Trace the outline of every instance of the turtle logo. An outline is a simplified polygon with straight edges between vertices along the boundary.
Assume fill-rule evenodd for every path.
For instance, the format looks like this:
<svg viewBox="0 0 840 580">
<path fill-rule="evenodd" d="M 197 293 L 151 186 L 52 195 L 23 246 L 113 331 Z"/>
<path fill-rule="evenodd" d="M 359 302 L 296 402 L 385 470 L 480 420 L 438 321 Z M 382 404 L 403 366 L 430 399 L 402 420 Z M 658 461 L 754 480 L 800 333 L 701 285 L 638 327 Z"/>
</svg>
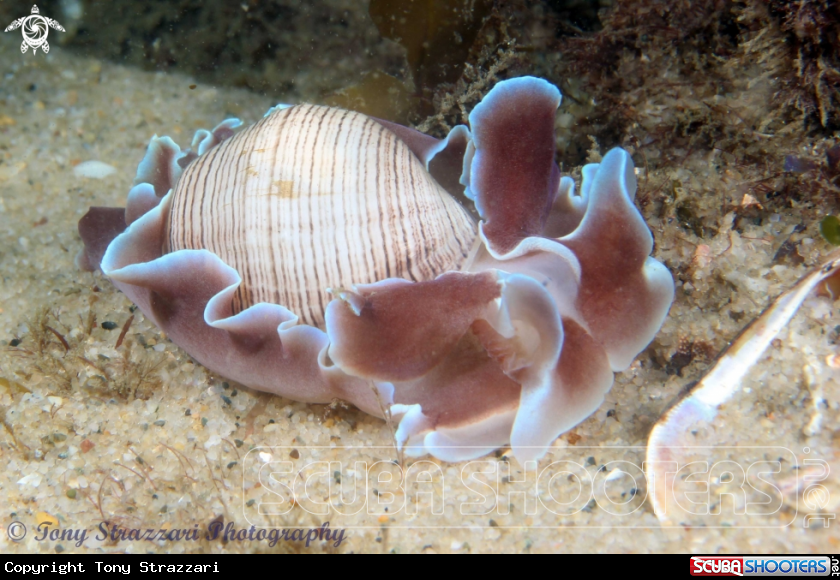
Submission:
<svg viewBox="0 0 840 580">
<path fill-rule="evenodd" d="M 50 27 L 56 30 L 64 32 L 65 30 L 57 21 L 40 15 L 38 7 L 33 5 L 30 15 L 13 21 L 4 31 L 7 32 L 15 30 L 22 27 L 23 42 L 21 46 L 21 52 L 26 53 L 28 48 L 32 47 L 34 55 L 40 47 L 46 55 L 49 51 L 50 47 L 47 41 L 48 31 Z"/>
</svg>

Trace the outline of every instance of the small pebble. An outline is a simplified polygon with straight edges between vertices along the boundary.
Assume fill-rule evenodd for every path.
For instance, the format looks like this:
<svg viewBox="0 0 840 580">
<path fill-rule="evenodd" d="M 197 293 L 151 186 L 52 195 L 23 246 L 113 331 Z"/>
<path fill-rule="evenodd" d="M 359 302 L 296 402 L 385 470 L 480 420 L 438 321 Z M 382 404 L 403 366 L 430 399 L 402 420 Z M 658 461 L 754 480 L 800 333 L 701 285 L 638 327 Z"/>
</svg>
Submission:
<svg viewBox="0 0 840 580">
<path fill-rule="evenodd" d="M 116 168 L 104 162 L 95 160 L 91 160 L 76 165 L 73 170 L 75 176 L 81 178 L 98 179 L 102 179 L 116 173 Z"/>
<path fill-rule="evenodd" d="M 54 516 L 46 512 L 42 511 L 37 513 L 36 514 L 36 521 L 38 526 L 44 525 L 58 528 L 59 524 L 58 519 Z"/>
<path fill-rule="evenodd" d="M 113 330 L 119 327 L 118 326 L 115 322 L 110 321 L 106 321 L 101 324 L 102 328 L 106 330 Z"/>
</svg>

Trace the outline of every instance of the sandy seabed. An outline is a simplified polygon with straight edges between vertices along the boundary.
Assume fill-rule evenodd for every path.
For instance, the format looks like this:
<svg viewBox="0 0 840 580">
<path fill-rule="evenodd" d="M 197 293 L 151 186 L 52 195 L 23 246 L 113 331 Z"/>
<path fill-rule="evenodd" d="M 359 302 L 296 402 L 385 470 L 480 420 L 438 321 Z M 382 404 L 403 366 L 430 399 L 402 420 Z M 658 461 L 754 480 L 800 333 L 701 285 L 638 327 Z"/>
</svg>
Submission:
<svg viewBox="0 0 840 580">
<path fill-rule="evenodd" d="M 59 46 L 48 55 L 20 54 L 17 40 L 0 37 L 0 420 L 0 552 L 189 552 L 318 551 L 359 552 L 822 552 L 838 550 L 838 522 L 807 521 L 809 513 L 834 513 L 839 503 L 835 433 L 840 426 L 838 371 L 831 362 L 840 328 L 835 306 L 826 299 L 810 298 L 710 427 L 693 434 L 699 445 L 718 447 L 711 456 L 746 466 L 757 461 L 780 461 L 769 487 L 747 471 L 748 486 L 736 487 L 724 468 L 710 470 L 710 515 L 677 517 L 673 527 L 662 528 L 645 498 L 648 490 L 639 470 L 649 429 L 670 400 L 705 368 L 696 362 L 681 375 L 669 374 L 646 353 L 617 379 L 601 408 L 577 428 L 559 438 L 536 471 L 527 472 L 503 451 L 471 464 L 446 464 L 428 458 L 406 462 L 406 487 L 398 489 L 392 434 L 382 421 L 340 406 L 312 406 L 258 393 L 207 371 L 171 342 L 102 276 L 78 271 L 73 260 L 82 245 L 75 226 L 90 206 L 122 206 L 150 136 L 167 135 L 187 147 L 194 132 L 233 115 L 254 123 L 273 102 L 245 91 L 208 87 L 183 76 L 142 72 L 70 54 Z M 651 349 L 673 353 L 681 339 L 705 340 L 718 348 L 830 249 L 810 228 L 799 234 L 791 217 L 778 215 L 740 234 L 725 227 L 708 243 L 710 259 L 699 259 L 691 284 L 680 283 L 670 315 Z M 203 537 L 213 523 L 247 531 L 250 527 L 288 530 L 276 544 L 256 538 L 227 541 Z M 103 522 L 122 529 L 165 530 L 169 539 L 103 539 L 98 529 Z M 697 251 L 693 245 L 664 243 L 667 224 L 651 222 L 659 260 Z M 795 233 L 804 265 L 774 264 L 776 242 Z M 92 159 L 112 165 L 117 171 L 101 180 L 76 177 L 73 167 Z M 64 532 L 88 530 L 86 539 L 39 539 L 39 523 Z M 683 180 L 704 180 L 715 168 L 696 163 L 684 169 Z M 326 523 L 344 541 L 299 538 Z M 743 507 L 763 502 L 769 496 L 772 508 L 759 515 Z M 22 522 L 29 532 L 21 541 L 12 541 L 18 530 L 11 522 Z M 820 481 L 822 468 L 812 460 L 823 460 L 835 471 Z M 709 296 L 722 294 L 719 308 L 709 307 Z M 285 491 L 297 473 L 293 502 Z M 134 316 L 118 348 L 121 331 Z"/>
</svg>

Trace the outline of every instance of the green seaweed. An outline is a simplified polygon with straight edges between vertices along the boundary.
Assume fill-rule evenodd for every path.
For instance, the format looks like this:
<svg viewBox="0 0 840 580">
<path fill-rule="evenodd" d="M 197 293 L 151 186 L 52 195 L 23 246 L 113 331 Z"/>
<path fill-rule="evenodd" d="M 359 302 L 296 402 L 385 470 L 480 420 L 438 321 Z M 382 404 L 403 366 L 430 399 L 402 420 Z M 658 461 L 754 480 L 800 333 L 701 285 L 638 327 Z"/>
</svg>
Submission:
<svg viewBox="0 0 840 580">
<path fill-rule="evenodd" d="M 834 246 L 840 246 L 840 219 L 833 215 L 827 215 L 820 223 L 819 230 L 824 239 Z"/>
</svg>

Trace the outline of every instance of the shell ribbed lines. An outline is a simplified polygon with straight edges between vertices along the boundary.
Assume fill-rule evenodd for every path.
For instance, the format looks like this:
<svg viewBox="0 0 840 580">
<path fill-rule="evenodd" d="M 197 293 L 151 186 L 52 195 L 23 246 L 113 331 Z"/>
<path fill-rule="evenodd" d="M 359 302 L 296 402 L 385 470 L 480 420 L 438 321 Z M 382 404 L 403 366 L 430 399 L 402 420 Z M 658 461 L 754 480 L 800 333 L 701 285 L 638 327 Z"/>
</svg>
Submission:
<svg viewBox="0 0 840 580">
<path fill-rule="evenodd" d="M 283 305 L 300 316 L 303 323 L 323 327 L 325 307 L 331 298 L 326 288 L 340 288 L 395 277 L 416 281 L 429 280 L 446 271 L 458 269 L 464 263 L 477 236 L 476 226 L 466 210 L 440 187 L 406 145 L 382 125 L 360 113 L 314 105 L 301 105 L 279 110 L 200 157 L 186 168 L 175 189 L 169 217 L 167 251 L 204 248 L 213 252 L 242 275 L 243 283 L 233 299 L 236 313 L 261 301 Z"/>
</svg>

